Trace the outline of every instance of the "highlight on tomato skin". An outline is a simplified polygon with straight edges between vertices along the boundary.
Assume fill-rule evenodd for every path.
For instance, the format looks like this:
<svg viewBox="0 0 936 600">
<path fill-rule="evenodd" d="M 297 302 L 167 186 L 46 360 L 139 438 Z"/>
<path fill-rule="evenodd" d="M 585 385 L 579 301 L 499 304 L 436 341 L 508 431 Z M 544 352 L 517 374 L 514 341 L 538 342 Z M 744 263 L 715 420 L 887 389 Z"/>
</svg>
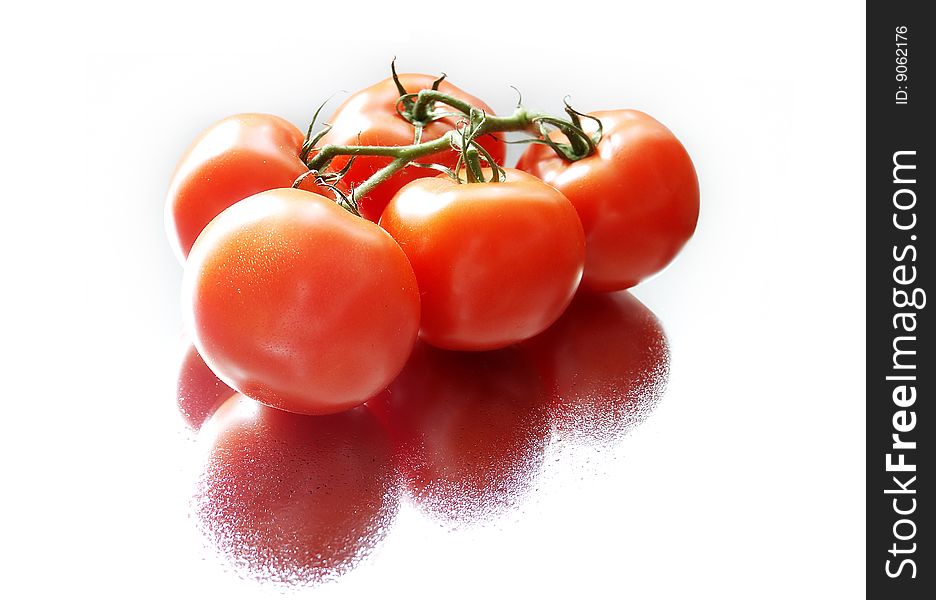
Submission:
<svg viewBox="0 0 936 600">
<path fill-rule="evenodd" d="M 179 366 L 176 389 L 177 393 L 177 405 L 180 414 L 189 428 L 197 431 L 212 414 L 217 407 L 237 392 L 221 381 L 209 368 L 199 354 L 195 346 L 188 343 Z"/>
<path fill-rule="evenodd" d="M 548 411 L 551 425 L 556 432 L 572 441 L 587 444 L 608 444 L 616 441 L 640 424 L 652 413 L 665 392 L 669 374 L 669 348 L 662 326 L 654 314 L 629 292 L 599 295 L 579 294 L 559 321 L 541 335 L 522 344 L 548 387 Z"/>
<path fill-rule="evenodd" d="M 699 182 L 692 160 L 683 145 L 670 130 L 647 114 L 634 110 L 609 110 L 589 113 L 601 121 L 603 133 L 595 154 L 572 163 L 565 161 L 546 146 L 535 144 L 529 146 L 518 161 L 517 168 L 537 176 L 563 193 L 578 211 L 586 236 L 586 260 L 582 288 L 595 292 L 606 292 L 627 289 L 654 275 L 671 263 L 694 233 L 698 221 L 700 204 Z M 597 126 L 593 120 L 582 119 L 587 132 L 595 131 Z M 559 139 L 561 134 L 554 132 L 550 136 Z"/>
<path fill-rule="evenodd" d="M 201 430 L 200 441 L 206 448 L 206 459 L 191 502 L 197 526 L 221 557 L 243 576 L 270 583 L 302 586 L 335 579 L 358 565 L 386 535 L 398 512 L 400 488 L 393 468 L 391 448 L 385 432 L 365 406 L 336 415 L 320 417 L 292 414 L 270 408 L 239 394 L 224 403 Z"/>
<path fill-rule="evenodd" d="M 515 348 L 479 353 L 463 353 L 440 350 L 419 342 L 407 365 L 385 394 L 367 403 L 387 428 L 396 448 L 395 454 L 406 491 L 420 509 L 434 518 L 458 524 L 472 523 L 488 519 L 518 505 L 530 491 L 541 469 L 549 431 L 545 409 L 545 391 L 537 374 L 521 351 Z"/>
<path fill-rule="evenodd" d="M 419 331 L 420 297 L 412 267 L 397 243 L 375 224 L 353 215 L 331 200 L 304 190 L 278 189 L 258 194 L 235 204 L 213 220 L 197 240 L 186 264 L 183 280 L 183 308 L 187 329 L 206 364 L 230 387 L 272 407 L 304 414 L 331 414 L 360 405 L 387 386 L 404 366 Z"/>
<path fill-rule="evenodd" d="M 401 146 L 414 144 L 415 127 L 398 114 L 396 107 L 400 94 L 392 78 L 388 78 L 351 95 L 338 107 L 327 121 L 332 127 L 317 145 L 360 145 Z M 413 166 L 407 166 L 358 200 L 361 213 L 367 219 L 377 222 L 393 195 L 408 182 L 425 177 L 433 177 L 439 173 L 435 170 Z M 357 156 L 343 180 L 347 184 L 359 185 L 392 160 L 386 157 Z M 437 89 L 442 92 L 469 103 L 491 115 L 495 114 L 492 108 L 481 100 L 444 79 Z M 436 140 L 457 126 L 459 117 L 445 117 L 427 124 L 422 133 L 421 142 Z M 430 88 L 439 76 L 411 73 L 399 74 L 400 81 L 409 94 Z M 478 139 L 479 144 L 487 150 L 498 164 L 503 164 L 506 158 L 506 143 L 493 135 L 485 135 Z M 438 164 L 452 168 L 458 159 L 458 152 L 448 150 L 423 158 L 421 162 Z M 340 155 L 331 163 L 330 170 L 338 171 L 347 164 L 349 157 Z"/>
</svg>

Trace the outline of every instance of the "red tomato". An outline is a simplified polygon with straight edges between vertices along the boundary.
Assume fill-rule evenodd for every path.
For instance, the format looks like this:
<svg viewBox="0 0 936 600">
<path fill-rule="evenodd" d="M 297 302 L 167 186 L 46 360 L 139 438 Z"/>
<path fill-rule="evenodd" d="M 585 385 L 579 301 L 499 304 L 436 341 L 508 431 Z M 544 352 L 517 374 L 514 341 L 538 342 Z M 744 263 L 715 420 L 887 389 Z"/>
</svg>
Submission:
<svg viewBox="0 0 936 600">
<path fill-rule="evenodd" d="M 187 425 L 197 431 L 219 405 L 237 392 L 225 384 L 210 370 L 193 345 L 189 344 L 179 369 L 177 384 L 177 403 L 179 410 Z"/>
<path fill-rule="evenodd" d="M 326 144 L 396 146 L 413 144 L 415 127 L 397 114 L 396 106 L 400 94 L 391 77 L 348 97 L 328 121 L 333 127 L 316 146 L 321 147 Z M 392 196 L 408 182 L 418 178 L 436 176 L 438 172 L 431 169 L 407 167 L 378 186 L 365 197 L 357 199 L 362 215 L 376 223 Z M 390 163 L 391 158 L 359 156 L 355 160 L 343 181 L 347 184 L 359 185 L 382 167 Z M 425 142 L 437 139 L 456 126 L 459 119 L 453 117 L 440 119 L 426 126 L 420 140 Z M 399 78 L 407 92 L 413 93 L 430 88 L 437 77 L 419 74 L 400 74 Z M 444 80 L 439 87 L 440 91 L 467 102 L 491 115 L 493 111 L 487 104 Z M 506 156 L 506 143 L 491 135 L 486 135 L 477 140 L 489 152 L 498 164 L 503 164 Z M 452 150 L 422 158 L 420 162 L 441 164 L 451 168 L 456 164 L 458 154 Z M 341 156 L 332 161 L 329 170 L 337 171 L 347 163 L 349 157 Z"/>
<path fill-rule="evenodd" d="M 581 225 L 572 206 L 563 195 L 541 181 L 514 170 L 507 170 L 506 182 L 458 184 L 445 175 L 412 181 L 394 197 L 379 222 L 400 244 L 414 268 L 422 297 L 421 337 L 436 347 L 459 350 L 484 350 L 504 347 L 536 335 L 556 320 L 569 303 L 581 279 L 584 256 L 584 239 Z"/>
<path fill-rule="evenodd" d="M 207 129 L 193 143 L 180 161 L 172 178 L 166 204 L 166 219 L 170 240 L 181 259 L 187 256 L 196 238 L 208 223 L 223 210 L 238 201 L 261 191 L 289 186 L 307 169 L 299 159 L 299 152 L 304 140 L 304 134 L 290 123 L 279 117 L 265 114 L 241 114 L 226 118 Z"/>
<path fill-rule="evenodd" d="M 352 568 L 385 535 L 398 510 L 399 486 L 393 469 L 391 445 L 373 415 L 364 406 L 338 415 L 319 417 L 292 414 L 266 407 L 238 394 L 223 404 L 202 429 L 202 441 L 208 449 L 207 460 L 197 485 L 193 505 L 196 522 L 217 548 L 241 573 L 259 579 L 294 584 L 318 582 L 335 577 Z"/>
<path fill-rule="evenodd" d="M 239 114 L 227 118 L 211 126 L 196 139 L 180 161 L 172 178 L 166 204 L 166 223 L 170 241 L 181 261 L 188 255 L 196 238 L 208 223 L 223 210 L 240 200 L 262 191 L 291 186 L 298 177 L 307 171 L 306 165 L 299 160 L 299 154 L 305 135 L 290 123 L 279 117 L 265 114 Z M 300 187 L 332 197 L 327 189 L 316 185 L 314 178 L 307 178 Z M 342 183 L 337 187 L 347 194 L 347 187 Z"/>
<path fill-rule="evenodd" d="M 334 413 L 360 404 L 387 386 L 405 364 L 417 335 L 419 323 L 419 294 L 412 268 L 397 243 L 374 223 L 354 216 L 327 198 L 303 190 L 281 189 L 260 193 L 233 205 L 212 221 L 195 243 L 184 272 L 183 294 L 187 323 L 198 351 L 212 370 L 229 386 L 263 403 L 289 411 L 310 414 Z"/>
<path fill-rule="evenodd" d="M 476 520 L 513 505 L 529 490 L 542 464 L 548 432 L 542 384 L 526 358 L 517 348 L 481 353 L 460 353 L 438 350 L 421 343 L 415 347 L 411 360 L 386 393 L 368 404 L 384 421 L 397 449 L 398 460 L 406 489 L 423 510 L 436 517 L 458 521 Z"/>
<path fill-rule="evenodd" d="M 604 442 L 613 441 L 643 421 L 655 407 L 666 387 L 669 369 L 669 350 L 661 325 L 653 313 L 628 292 L 609 295 L 579 295 L 556 324 L 541 335 L 523 344 L 523 348 L 531 353 L 550 389 L 549 413 L 554 428 L 579 441 L 590 442 Z"/>
<path fill-rule="evenodd" d="M 585 231 L 587 256 L 582 288 L 595 291 L 612 291 L 631 287 L 662 269 L 670 263 L 694 232 L 699 214 L 699 190 L 697 176 L 690 157 L 678 139 L 664 126 L 646 114 L 632 110 L 616 110 L 591 113 L 602 121 L 604 132 L 596 154 L 573 163 L 566 162 L 545 145 L 530 145 L 516 166 L 542 179 L 566 195 L 577 210 Z M 594 123 L 586 120 L 584 124 L 594 130 Z"/>
</svg>

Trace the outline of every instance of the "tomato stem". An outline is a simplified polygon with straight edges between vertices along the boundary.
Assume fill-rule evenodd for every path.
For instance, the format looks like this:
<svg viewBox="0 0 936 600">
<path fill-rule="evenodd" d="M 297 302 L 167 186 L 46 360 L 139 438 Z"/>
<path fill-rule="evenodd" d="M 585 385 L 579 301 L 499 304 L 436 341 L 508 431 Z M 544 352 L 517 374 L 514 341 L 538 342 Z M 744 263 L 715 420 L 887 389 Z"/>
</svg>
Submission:
<svg viewBox="0 0 936 600">
<path fill-rule="evenodd" d="M 480 162 L 478 151 L 473 147 L 469 147 L 464 150 L 463 155 L 464 161 L 466 168 L 466 175 L 468 183 L 475 183 L 484 182 L 484 177 Z"/>
<path fill-rule="evenodd" d="M 353 194 L 356 199 L 364 196 L 372 189 L 406 166 L 410 162 L 409 158 L 404 157 L 397 158 L 370 177 L 362 184 L 355 189 Z"/>
<path fill-rule="evenodd" d="M 417 122 L 426 123 L 432 121 L 432 111 L 437 102 L 447 105 L 468 116 L 474 108 L 471 104 L 459 99 L 434 89 L 423 89 L 416 96 L 410 115 L 411 122 Z"/>
<path fill-rule="evenodd" d="M 522 141 L 549 145 L 555 152 L 568 161 L 579 160 L 593 153 L 600 138 L 600 122 L 598 136 L 592 137 L 582 129 L 578 117 L 587 115 L 570 112 L 571 120 L 531 111 L 520 105 L 510 116 L 491 115 L 467 102 L 436 90 L 441 77 L 431 89 L 424 89 L 415 94 L 407 92 L 398 84 L 401 94 L 397 109 L 400 115 L 414 124 L 416 143 L 404 146 L 326 145 L 319 149 L 305 148 L 302 157 L 311 171 L 323 173 L 337 156 L 381 156 L 393 159 L 354 190 L 354 198 L 360 198 L 402 169 L 422 158 L 452 149 L 463 153 L 459 163 L 465 165 L 469 182 L 484 181 L 479 160 L 491 163 L 494 181 L 500 180 L 500 165 L 494 164 L 490 156 L 477 141 L 481 136 L 502 132 L 527 131 L 537 137 Z M 459 127 L 434 140 L 421 143 L 419 134 L 426 125 L 439 119 L 453 116 L 464 117 Z M 557 130 L 569 141 L 563 142 L 550 139 L 550 128 Z M 435 104 L 442 104 L 458 112 L 438 111 Z M 318 136 L 308 139 L 322 139 Z"/>
<path fill-rule="evenodd" d="M 335 184 L 349 169 L 354 160 L 353 156 L 352 158 L 342 170 L 336 173 L 320 173 L 313 170 L 309 170 L 305 173 L 299 176 L 290 187 L 300 189 L 303 183 L 307 178 L 312 177 L 317 186 L 327 188 L 335 195 L 335 199 L 338 204 L 353 214 L 360 217 L 362 216 L 358 205 L 352 193 L 350 197 L 340 190 Z"/>
</svg>

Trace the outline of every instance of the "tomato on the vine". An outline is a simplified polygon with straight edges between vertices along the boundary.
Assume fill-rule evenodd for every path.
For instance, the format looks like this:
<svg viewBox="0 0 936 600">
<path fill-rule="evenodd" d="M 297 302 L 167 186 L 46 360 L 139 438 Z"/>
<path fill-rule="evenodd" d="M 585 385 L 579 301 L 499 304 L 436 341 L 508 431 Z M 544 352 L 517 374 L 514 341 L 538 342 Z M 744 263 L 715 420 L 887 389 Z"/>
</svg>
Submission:
<svg viewBox="0 0 936 600">
<path fill-rule="evenodd" d="M 171 181 L 166 204 L 166 218 L 169 237 L 179 257 L 183 259 L 188 255 L 195 240 L 207 224 L 222 211 L 236 202 L 259 192 L 280 187 L 287 187 L 307 169 L 299 158 L 299 152 L 304 140 L 304 134 L 292 124 L 277 116 L 265 114 L 239 114 L 224 119 L 205 130 L 192 144 L 179 162 Z"/>
<path fill-rule="evenodd" d="M 327 144 L 344 145 L 404 146 L 414 144 L 415 126 L 398 114 L 396 107 L 401 94 L 391 77 L 349 96 L 336 110 L 328 121 L 332 127 L 316 146 L 321 147 Z M 435 170 L 408 165 L 358 200 L 362 216 L 376 222 L 393 195 L 409 181 L 439 174 Z M 380 169 L 391 162 L 392 158 L 373 156 L 357 156 L 343 180 L 348 185 L 359 185 Z M 456 126 L 462 117 L 445 117 L 425 125 L 421 138 L 422 142 L 438 139 Z M 409 94 L 431 88 L 437 77 L 421 74 L 399 74 L 399 81 Z M 444 80 L 438 86 L 439 91 L 469 103 L 491 115 L 494 111 L 484 102 Z M 483 135 L 476 141 L 487 150 L 498 164 L 503 164 L 506 156 L 506 143 L 491 135 Z M 452 168 L 459 157 L 455 151 L 445 151 L 422 158 L 422 162 L 440 164 Z M 347 164 L 349 156 L 338 156 L 328 170 L 337 171 Z"/>
<path fill-rule="evenodd" d="M 398 192 L 384 212 L 379 224 L 395 238 L 408 256 L 416 274 L 422 301 L 421 337 L 436 347 L 457 350 L 488 350 L 504 347 L 535 335 L 555 321 L 570 302 L 581 280 L 585 251 L 583 230 L 572 204 L 554 188 L 522 172 L 507 169 L 506 181 L 460 184 L 445 175 L 413 181 Z"/>
<path fill-rule="evenodd" d="M 172 178 L 166 202 L 166 223 L 168 236 L 180 260 L 184 262 L 196 238 L 212 219 L 234 203 L 262 191 L 291 186 L 298 177 L 307 172 L 307 167 L 299 158 L 305 135 L 292 124 L 276 115 L 249 113 L 230 116 L 214 124 L 199 135 L 180 160 Z M 313 178 L 306 178 L 300 188 L 330 196 L 330 190 L 317 184 Z M 336 186 L 344 193 L 348 189 L 340 183 Z"/>
<path fill-rule="evenodd" d="M 603 124 L 603 135 L 595 154 L 572 163 L 563 159 L 545 145 L 531 145 L 518 162 L 517 168 L 535 175 L 564 193 L 579 213 L 586 237 L 586 261 L 582 288 L 600 292 L 629 288 L 659 271 L 672 261 L 694 232 L 699 214 L 699 189 L 697 176 L 691 159 L 679 140 L 662 124 L 642 112 L 631 110 L 615 110 L 590 113 Z M 594 123 L 586 120 L 583 124 L 594 130 Z"/>
<path fill-rule="evenodd" d="M 387 386 L 405 364 L 416 338 L 419 325 L 420 301 L 414 272 L 399 245 L 377 225 L 348 212 L 329 199 L 310 192 L 288 188 L 267 191 L 238 202 L 214 219 L 197 239 L 186 265 L 183 286 L 186 320 L 197 349 L 211 370 L 231 387 L 263 403 L 292 412 L 318 414 L 338 412 L 362 403 Z"/>
</svg>

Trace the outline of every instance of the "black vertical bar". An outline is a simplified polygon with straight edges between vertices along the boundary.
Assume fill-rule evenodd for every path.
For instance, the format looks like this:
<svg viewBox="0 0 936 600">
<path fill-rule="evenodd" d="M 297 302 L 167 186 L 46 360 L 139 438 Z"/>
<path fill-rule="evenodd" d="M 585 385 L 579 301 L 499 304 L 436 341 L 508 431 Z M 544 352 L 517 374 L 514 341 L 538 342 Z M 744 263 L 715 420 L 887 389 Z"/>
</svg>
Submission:
<svg viewBox="0 0 936 600">
<path fill-rule="evenodd" d="M 936 587 L 936 567 L 930 562 L 932 535 L 932 446 L 936 446 L 931 405 L 935 400 L 936 361 L 931 352 L 933 329 L 927 295 L 933 288 L 932 235 L 936 194 L 932 135 L 936 98 L 933 94 L 933 41 L 936 36 L 936 21 L 923 15 L 931 3 L 873 0 L 867 4 L 867 173 L 867 297 L 867 447 L 867 523 L 866 569 L 868 597 L 904 599 L 933 598 Z"/>
</svg>

